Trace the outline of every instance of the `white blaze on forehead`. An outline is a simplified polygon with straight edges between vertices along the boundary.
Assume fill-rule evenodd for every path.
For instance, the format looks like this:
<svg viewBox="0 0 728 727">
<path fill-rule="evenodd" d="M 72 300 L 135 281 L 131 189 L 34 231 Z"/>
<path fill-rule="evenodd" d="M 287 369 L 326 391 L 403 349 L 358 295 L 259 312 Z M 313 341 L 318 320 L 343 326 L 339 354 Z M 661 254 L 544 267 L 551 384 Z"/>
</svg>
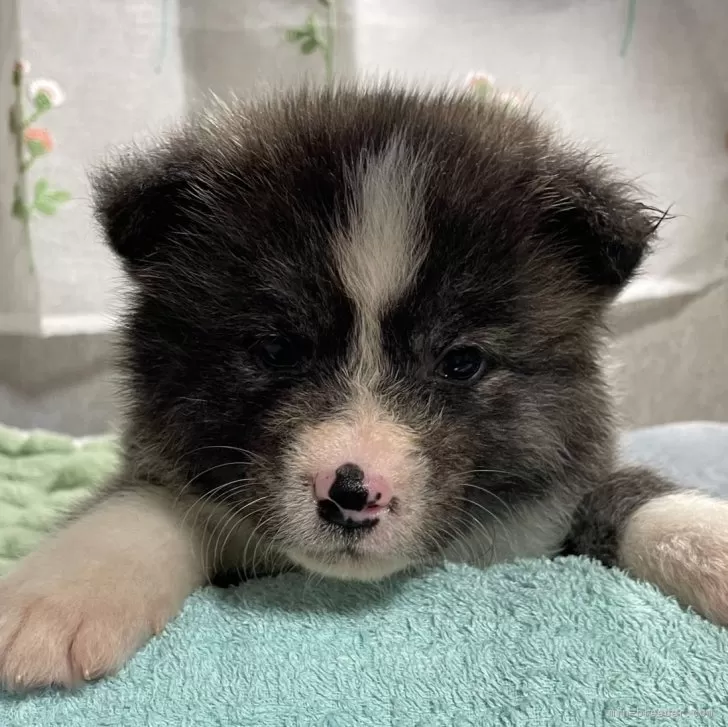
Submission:
<svg viewBox="0 0 728 727">
<path fill-rule="evenodd" d="M 358 464 L 368 476 L 382 477 L 398 500 L 397 517 L 382 517 L 373 536 L 358 546 L 360 558 L 351 558 L 333 550 L 331 538 L 321 532 L 319 518 L 309 488 L 285 487 L 280 496 L 287 521 L 296 537 L 286 553 L 295 562 L 315 572 L 342 577 L 365 579 L 382 577 L 409 565 L 411 554 L 421 547 L 416 535 L 424 519 L 426 497 L 416 493 L 429 478 L 429 469 L 413 430 L 398 419 L 392 402 L 386 402 L 376 388 L 384 367 L 381 333 L 382 316 L 408 291 L 426 253 L 423 234 L 422 185 L 421 167 L 398 139 L 392 141 L 382 153 L 362 157 L 348 178 L 352 188 L 347 227 L 339 230 L 335 241 L 336 263 L 344 288 L 355 307 L 355 328 L 354 343 L 342 382 L 348 396 L 344 406 L 330 418 L 301 429 L 286 458 L 288 471 L 286 481 L 312 483 L 318 473 L 334 472 L 345 463 Z"/>
<path fill-rule="evenodd" d="M 381 316 L 408 290 L 423 260 L 425 252 L 422 218 L 422 167 L 400 141 L 395 138 L 381 154 L 362 157 L 353 174 L 353 193 L 349 211 L 349 228 L 342 231 L 337 248 L 337 265 L 346 291 L 356 306 L 358 351 L 353 352 L 358 368 L 376 369 L 381 356 L 380 331 Z"/>
</svg>

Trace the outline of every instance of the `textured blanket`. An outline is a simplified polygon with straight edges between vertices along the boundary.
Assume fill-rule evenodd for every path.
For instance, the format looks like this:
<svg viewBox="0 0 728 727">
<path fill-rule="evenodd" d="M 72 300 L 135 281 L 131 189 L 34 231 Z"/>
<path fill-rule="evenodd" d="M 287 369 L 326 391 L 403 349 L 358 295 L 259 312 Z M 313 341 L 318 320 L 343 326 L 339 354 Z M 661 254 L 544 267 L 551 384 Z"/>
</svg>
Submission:
<svg viewBox="0 0 728 727">
<path fill-rule="evenodd" d="M 405 725 L 711 725 L 728 724 L 728 631 L 712 626 L 647 585 L 583 559 L 527 560 L 483 570 L 456 566 L 433 570 L 419 578 L 396 578 L 379 585 L 343 584 L 291 574 L 226 590 L 204 589 L 190 599 L 183 613 L 118 675 L 69 694 L 49 690 L 32 696 L 0 695 L 0 727 L 230 727 L 240 725 L 325 725 L 329 727 Z M 39 434 L 30 437 L 0 428 L 0 534 L 4 556 L 9 559 L 29 547 L 48 522 L 51 507 L 72 501 L 114 464 L 111 439 L 78 444 L 61 437 Z M 701 433 L 695 427 L 683 430 L 682 441 L 697 470 L 706 463 L 699 447 L 710 439 L 711 472 L 719 486 L 728 481 L 728 465 L 719 466 L 727 451 L 728 430 Z M 678 476 L 691 469 L 674 456 L 665 466 Z M 675 430 L 660 435 L 675 443 Z M 660 449 L 652 436 L 652 454 Z"/>
<path fill-rule="evenodd" d="M 26 433 L 0 425 L 0 576 L 9 567 L 12 561 L 29 551 L 48 530 L 57 514 L 80 500 L 102 479 L 112 471 L 117 460 L 112 437 L 77 440 L 61 435 L 45 432 Z"/>
</svg>

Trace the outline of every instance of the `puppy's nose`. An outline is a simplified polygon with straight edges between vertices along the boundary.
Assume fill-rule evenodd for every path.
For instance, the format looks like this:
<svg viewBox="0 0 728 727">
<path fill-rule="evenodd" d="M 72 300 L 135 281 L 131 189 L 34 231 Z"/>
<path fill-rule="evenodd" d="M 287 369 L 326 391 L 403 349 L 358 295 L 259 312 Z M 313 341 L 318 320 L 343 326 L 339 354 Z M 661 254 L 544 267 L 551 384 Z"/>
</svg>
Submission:
<svg viewBox="0 0 728 727">
<path fill-rule="evenodd" d="M 328 493 L 328 498 L 345 510 L 360 511 L 366 507 L 369 497 L 368 491 L 364 484 L 364 471 L 355 464 L 346 464 L 336 469 L 334 481 Z"/>
<path fill-rule="evenodd" d="M 367 473 L 355 464 L 347 463 L 333 471 L 317 473 L 314 482 L 314 494 L 319 503 L 319 513 L 326 520 L 351 527 L 374 523 L 379 514 L 388 506 L 392 499 L 392 491 L 385 478 L 377 474 Z"/>
<path fill-rule="evenodd" d="M 392 491 L 385 478 L 380 475 L 372 473 L 366 473 L 357 464 L 347 463 L 330 472 L 321 472 L 316 475 L 314 482 L 314 493 L 318 500 L 331 500 L 343 509 L 353 511 L 361 511 L 368 507 L 386 507 L 392 499 Z"/>
</svg>

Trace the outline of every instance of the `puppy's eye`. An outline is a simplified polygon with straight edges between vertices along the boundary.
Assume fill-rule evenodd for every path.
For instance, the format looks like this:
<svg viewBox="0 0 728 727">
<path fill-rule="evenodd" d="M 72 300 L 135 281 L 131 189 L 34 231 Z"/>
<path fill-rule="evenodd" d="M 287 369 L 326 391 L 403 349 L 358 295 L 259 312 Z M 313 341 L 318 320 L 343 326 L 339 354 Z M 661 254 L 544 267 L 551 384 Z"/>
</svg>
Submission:
<svg viewBox="0 0 728 727">
<path fill-rule="evenodd" d="M 458 382 L 472 382 L 480 378 L 485 371 L 485 355 L 478 347 L 470 345 L 461 345 L 452 348 L 445 352 L 436 367 L 436 372 L 438 376 L 449 381 Z"/>
<path fill-rule="evenodd" d="M 256 354 L 261 363 L 267 368 L 281 370 L 290 370 L 295 369 L 303 365 L 310 355 L 309 345 L 302 339 L 280 335 L 274 335 L 259 341 L 255 349 Z"/>
</svg>

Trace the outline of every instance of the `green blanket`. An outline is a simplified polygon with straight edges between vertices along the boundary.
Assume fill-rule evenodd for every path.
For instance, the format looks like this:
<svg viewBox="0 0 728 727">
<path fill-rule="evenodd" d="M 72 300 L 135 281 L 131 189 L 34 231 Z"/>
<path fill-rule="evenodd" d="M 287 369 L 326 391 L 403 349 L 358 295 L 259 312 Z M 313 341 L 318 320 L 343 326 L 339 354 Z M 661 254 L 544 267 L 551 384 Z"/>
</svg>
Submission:
<svg viewBox="0 0 728 727">
<path fill-rule="evenodd" d="M 254 582 L 226 591 L 208 588 L 192 596 L 183 613 L 115 678 L 103 680 L 73 693 L 45 692 L 31 696 L 0 696 L 1 727 L 230 727 L 238 725 L 416 726 L 435 725 L 709 725 L 728 724 L 728 633 L 685 611 L 650 587 L 583 559 L 529 560 L 482 570 L 459 566 L 436 569 L 418 578 L 396 578 L 382 584 L 366 585 L 313 580 L 294 574 Z M 7 559 L 28 548 L 48 522 L 51 507 L 74 500 L 114 463 L 111 440 L 79 444 L 55 436 L 37 435 L 28 438 L 0 428 L 0 499 L 2 551 Z"/>
<path fill-rule="evenodd" d="M 98 481 L 113 470 L 116 458 L 112 437 L 104 437 L 78 441 L 66 436 L 44 432 L 27 433 L 0 425 L 0 574 L 6 571 L 12 561 L 29 551 L 50 527 L 59 510 L 65 510 L 84 497 Z"/>
</svg>

